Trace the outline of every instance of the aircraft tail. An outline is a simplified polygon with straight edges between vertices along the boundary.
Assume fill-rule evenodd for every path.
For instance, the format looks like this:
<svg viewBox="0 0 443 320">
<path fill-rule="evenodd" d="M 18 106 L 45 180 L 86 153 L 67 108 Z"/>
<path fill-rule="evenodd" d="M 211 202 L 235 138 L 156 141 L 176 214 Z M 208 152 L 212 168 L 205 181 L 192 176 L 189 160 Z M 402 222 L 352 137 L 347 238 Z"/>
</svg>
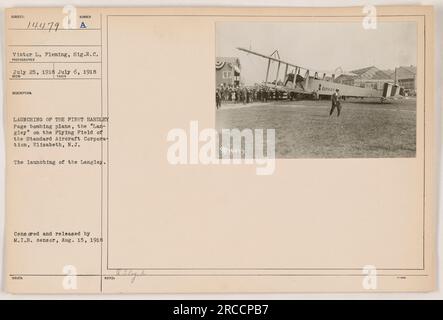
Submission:
<svg viewBox="0 0 443 320">
<path fill-rule="evenodd" d="M 398 85 L 390 83 L 384 83 L 383 90 L 383 98 L 389 98 L 400 95 L 401 96 L 405 96 L 405 93 L 404 88 Z"/>
</svg>

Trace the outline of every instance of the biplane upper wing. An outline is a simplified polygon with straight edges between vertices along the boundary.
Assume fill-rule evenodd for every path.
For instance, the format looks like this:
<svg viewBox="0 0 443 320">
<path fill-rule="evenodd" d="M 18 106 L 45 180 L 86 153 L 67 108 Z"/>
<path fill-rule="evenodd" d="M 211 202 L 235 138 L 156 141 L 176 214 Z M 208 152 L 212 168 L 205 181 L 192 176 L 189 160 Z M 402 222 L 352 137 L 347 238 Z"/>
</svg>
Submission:
<svg viewBox="0 0 443 320">
<path fill-rule="evenodd" d="M 289 62 L 287 62 L 272 56 L 263 54 L 247 49 L 241 47 L 237 47 L 238 50 L 243 51 L 247 53 L 253 54 L 261 57 L 266 59 L 270 59 L 272 61 L 279 62 L 294 67 L 301 68 L 301 67 Z M 307 68 L 302 68 L 305 69 Z"/>
<path fill-rule="evenodd" d="M 288 62 L 273 56 L 264 54 L 248 49 L 240 47 L 237 47 L 238 50 L 258 56 L 268 60 L 281 63 L 296 68 L 313 71 L 321 74 L 350 75 L 356 75 L 350 72 L 346 72 L 342 70 L 338 72 L 330 71 L 320 70 L 313 68 L 307 67 L 303 67 L 290 62 Z"/>
</svg>

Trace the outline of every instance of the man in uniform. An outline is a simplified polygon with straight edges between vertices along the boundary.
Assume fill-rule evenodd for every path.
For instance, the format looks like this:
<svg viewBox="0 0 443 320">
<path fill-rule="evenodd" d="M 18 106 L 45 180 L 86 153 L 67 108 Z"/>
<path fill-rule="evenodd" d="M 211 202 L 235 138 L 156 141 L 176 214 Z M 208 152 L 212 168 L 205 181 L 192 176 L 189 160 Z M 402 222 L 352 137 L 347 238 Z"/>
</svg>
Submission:
<svg viewBox="0 0 443 320">
<path fill-rule="evenodd" d="M 340 99 L 339 90 L 340 89 L 336 89 L 336 90 L 332 96 L 331 98 L 332 104 L 330 111 L 329 116 L 331 116 L 335 108 L 337 108 L 337 117 L 340 116 L 341 106 L 339 99 Z"/>
<path fill-rule="evenodd" d="M 216 90 L 216 107 L 218 110 L 221 106 L 221 98 L 222 100 L 220 90 L 218 87 Z"/>
</svg>

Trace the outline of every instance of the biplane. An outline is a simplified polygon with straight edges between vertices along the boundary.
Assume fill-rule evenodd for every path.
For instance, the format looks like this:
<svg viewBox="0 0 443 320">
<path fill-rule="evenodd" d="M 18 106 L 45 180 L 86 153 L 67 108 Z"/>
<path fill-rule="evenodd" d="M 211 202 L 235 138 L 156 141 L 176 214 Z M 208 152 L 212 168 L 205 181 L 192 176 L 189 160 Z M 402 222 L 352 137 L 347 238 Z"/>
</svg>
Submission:
<svg viewBox="0 0 443 320">
<path fill-rule="evenodd" d="M 315 71 L 312 69 L 299 66 L 281 59 L 276 49 L 271 55 L 259 53 L 245 48 L 237 47 L 238 50 L 263 58 L 267 60 L 267 66 L 265 79 L 261 86 L 266 88 L 272 91 L 280 93 L 278 96 L 283 96 L 291 100 L 299 98 L 311 98 L 316 100 L 330 96 L 338 89 L 342 98 L 378 98 L 382 102 L 395 97 L 404 96 L 404 89 L 397 84 L 385 82 L 383 85 L 383 90 L 379 90 L 372 88 L 362 87 L 341 83 L 336 81 L 338 75 L 342 75 L 357 76 L 351 73 L 346 73 L 342 71 L 338 74 L 322 71 Z M 271 63 L 277 63 L 276 76 L 271 78 L 270 71 Z M 280 72 L 281 68 L 284 68 L 283 81 L 279 80 Z"/>
</svg>

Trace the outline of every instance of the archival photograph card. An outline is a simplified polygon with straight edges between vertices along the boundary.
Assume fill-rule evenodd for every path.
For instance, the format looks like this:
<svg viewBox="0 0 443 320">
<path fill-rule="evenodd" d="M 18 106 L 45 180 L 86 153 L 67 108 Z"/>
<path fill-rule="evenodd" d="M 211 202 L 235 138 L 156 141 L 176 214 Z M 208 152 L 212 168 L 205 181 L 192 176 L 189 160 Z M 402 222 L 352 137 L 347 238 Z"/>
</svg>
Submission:
<svg viewBox="0 0 443 320">
<path fill-rule="evenodd" d="M 434 85 L 434 8 L 427 6 L 316 8 L 85 8 L 68 6 L 63 8 L 13 8 L 5 10 L 5 76 L 6 180 L 5 284 L 9 293 L 281 293 L 304 292 L 426 292 L 435 290 L 436 164 Z"/>
</svg>

